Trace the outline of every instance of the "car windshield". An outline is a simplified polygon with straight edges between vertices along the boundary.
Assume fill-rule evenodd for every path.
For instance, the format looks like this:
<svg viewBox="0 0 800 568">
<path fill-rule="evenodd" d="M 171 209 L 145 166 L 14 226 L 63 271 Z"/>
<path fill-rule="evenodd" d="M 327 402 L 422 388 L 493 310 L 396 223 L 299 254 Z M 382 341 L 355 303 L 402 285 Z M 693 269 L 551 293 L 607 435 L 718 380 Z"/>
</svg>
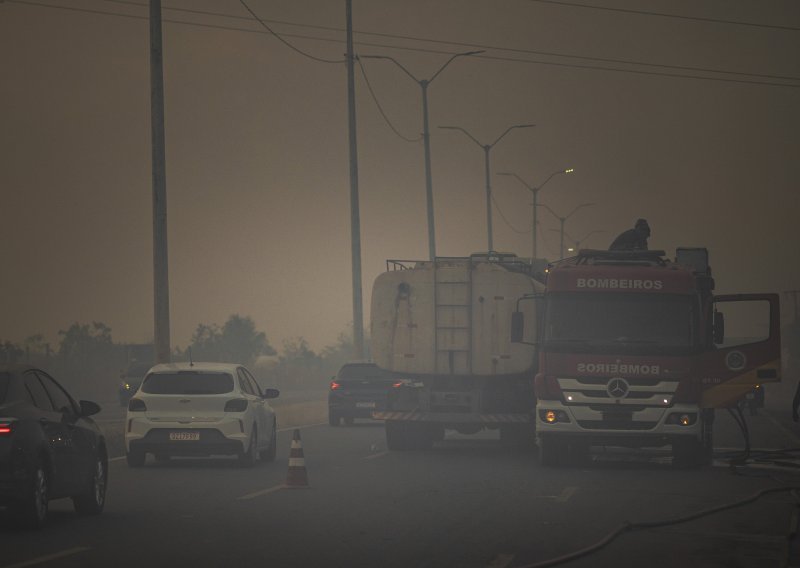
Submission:
<svg viewBox="0 0 800 568">
<path fill-rule="evenodd" d="M 659 353 L 667 351 L 684 351 L 694 346 L 696 318 L 692 297 L 684 295 L 654 294 L 622 294 L 608 293 L 586 294 L 565 294 L 552 294 L 548 301 L 545 331 L 545 342 L 548 349 L 560 351 L 643 353 Z"/>
<path fill-rule="evenodd" d="M 8 390 L 9 384 L 11 380 L 11 375 L 5 371 L 0 374 L 0 404 L 4 403 Z"/>
<path fill-rule="evenodd" d="M 233 390 L 234 383 L 233 378 L 229 373 L 220 372 L 186 371 L 166 373 L 153 373 L 146 377 L 141 388 L 142 392 L 149 394 L 187 395 L 211 395 L 227 393 Z"/>
</svg>

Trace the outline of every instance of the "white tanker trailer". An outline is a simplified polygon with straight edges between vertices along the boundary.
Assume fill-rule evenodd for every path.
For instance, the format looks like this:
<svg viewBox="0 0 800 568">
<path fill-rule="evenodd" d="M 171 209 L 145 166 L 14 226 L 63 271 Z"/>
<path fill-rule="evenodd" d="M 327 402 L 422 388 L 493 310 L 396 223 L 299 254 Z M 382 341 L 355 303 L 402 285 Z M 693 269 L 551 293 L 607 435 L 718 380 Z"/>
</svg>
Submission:
<svg viewBox="0 0 800 568">
<path fill-rule="evenodd" d="M 443 436 L 446 428 L 470 435 L 487 428 L 500 430 L 501 438 L 511 440 L 533 439 L 532 414 L 535 408 L 532 380 L 537 362 L 536 347 L 531 344 L 511 343 L 511 314 L 518 309 L 525 313 L 525 338 L 536 338 L 536 302 L 517 302 L 524 296 L 542 292 L 545 286 L 535 278 L 531 264 L 511 254 L 490 253 L 461 257 L 439 257 L 434 261 L 387 261 L 387 271 L 377 277 L 373 285 L 371 309 L 371 349 L 374 362 L 397 378 L 390 391 L 386 410 L 373 412 L 373 417 L 385 421 L 387 444 L 390 450 L 424 449 Z"/>
</svg>

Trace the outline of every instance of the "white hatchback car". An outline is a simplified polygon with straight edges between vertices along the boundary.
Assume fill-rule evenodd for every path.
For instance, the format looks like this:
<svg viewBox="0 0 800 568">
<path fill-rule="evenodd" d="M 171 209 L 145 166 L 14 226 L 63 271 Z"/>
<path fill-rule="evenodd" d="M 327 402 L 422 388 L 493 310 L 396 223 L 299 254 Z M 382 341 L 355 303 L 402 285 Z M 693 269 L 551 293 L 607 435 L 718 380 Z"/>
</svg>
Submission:
<svg viewBox="0 0 800 568">
<path fill-rule="evenodd" d="M 278 389 L 267 389 L 262 392 L 251 373 L 243 365 L 222 363 L 178 363 L 157 365 L 149 370 L 135 396 L 129 401 L 125 431 L 126 452 L 128 465 L 132 467 L 142 467 L 148 453 L 153 453 L 157 461 L 166 461 L 172 456 L 237 455 L 242 465 L 251 466 L 260 458 L 270 462 L 276 457 L 276 414 L 266 400 L 280 396 Z"/>
</svg>

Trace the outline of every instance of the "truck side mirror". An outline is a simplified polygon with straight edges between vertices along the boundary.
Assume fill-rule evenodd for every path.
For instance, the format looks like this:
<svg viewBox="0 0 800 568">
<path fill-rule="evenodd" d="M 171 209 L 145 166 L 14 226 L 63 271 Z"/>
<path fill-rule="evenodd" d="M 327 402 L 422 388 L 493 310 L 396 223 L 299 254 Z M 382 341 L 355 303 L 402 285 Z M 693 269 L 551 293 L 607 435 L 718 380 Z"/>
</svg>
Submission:
<svg viewBox="0 0 800 568">
<path fill-rule="evenodd" d="M 511 313 L 511 343 L 519 343 L 523 341 L 524 333 L 524 313 L 520 311 L 516 311 Z"/>
<path fill-rule="evenodd" d="M 713 340 L 715 344 L 720 345 L 724 342 L 725 332 L 725 324 L 724 315 L 722 312 L 714 311 L 713 316 Z"/>
</svg>

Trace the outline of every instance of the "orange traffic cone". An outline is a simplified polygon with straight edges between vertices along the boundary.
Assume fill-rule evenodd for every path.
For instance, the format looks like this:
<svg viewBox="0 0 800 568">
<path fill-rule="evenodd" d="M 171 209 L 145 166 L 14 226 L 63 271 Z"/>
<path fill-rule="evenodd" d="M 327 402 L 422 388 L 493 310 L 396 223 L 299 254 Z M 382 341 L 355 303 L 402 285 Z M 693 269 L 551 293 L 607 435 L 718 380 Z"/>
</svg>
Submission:
<svg viewBox="0 0 800 568">
<path fill-rule="evenodd" d="M 287 477 L 285 485 L 290 488 L 298 488 L 309 487 L 308 478 L 304 458 L 302 443 L 299 429 L 295 429 L 293 433 L 293 437 L 291 445 Z"/>
</svg>

